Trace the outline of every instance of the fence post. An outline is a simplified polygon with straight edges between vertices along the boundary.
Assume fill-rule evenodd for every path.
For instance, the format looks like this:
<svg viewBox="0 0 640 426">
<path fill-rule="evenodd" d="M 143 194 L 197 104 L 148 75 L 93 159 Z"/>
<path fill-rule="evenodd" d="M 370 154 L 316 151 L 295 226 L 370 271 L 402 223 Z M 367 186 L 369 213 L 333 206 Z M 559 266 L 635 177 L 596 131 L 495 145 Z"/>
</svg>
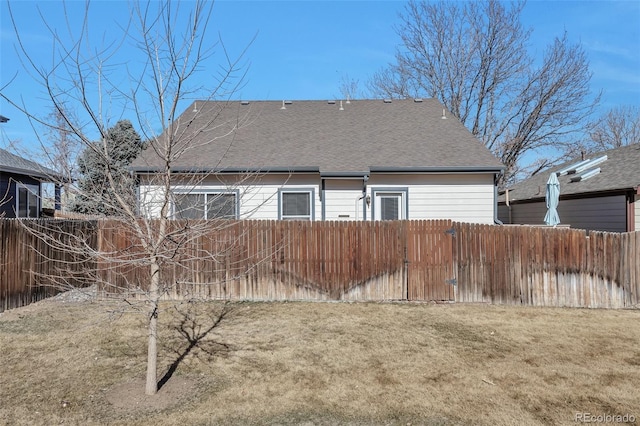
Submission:
<svg viewBox="0 0 640 426">
<path fill-rule="evenodd" d="M 408 301 L 409 299 L 409 269 L 408 246 L 410 240 L 413 236 L 414 231 L 413 221 L 403 221 L 401 230 L 402 234 L 403 258 L 403 281 L 402 296 L 403 300 Z"/>
</svg>

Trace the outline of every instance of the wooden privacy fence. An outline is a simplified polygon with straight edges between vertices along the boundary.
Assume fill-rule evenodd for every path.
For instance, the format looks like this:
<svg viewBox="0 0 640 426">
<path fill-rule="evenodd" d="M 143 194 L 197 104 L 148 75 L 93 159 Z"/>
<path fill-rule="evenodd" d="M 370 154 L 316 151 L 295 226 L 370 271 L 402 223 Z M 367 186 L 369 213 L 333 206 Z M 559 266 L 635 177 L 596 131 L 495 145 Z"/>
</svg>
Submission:
<svg viewBox="0 0 640 426">
<path fill-rule="evenodd" d="M 446 220 L 429 221 L 361 222 L 246 221 L 211 223 L 211 231 L 189 241 L 182 251 L 183 260 L 175 256 L 165 278 L 168 297 L 194 297 L 263 300 L 394 300 L 480 302 L 545 306 L 600 307 L 613 308 L 640 306 L 640 233 L 607 233 L 561 228 L 480 225 L 457 223 Z M 144 286 L 149 276 L 134 275 L 149 268 L 121 272 L 106 264 L 104 281 L 121 287 Z M 123 253 L 132 241 L 121 230 L 102 224 L 100 242 L 113 244 L 107 249 Z"/>
<path fill-rule="evenodd" d="M 96 222 L 87 221 L 54 220 L 46 219 L 32 220 L 0 219 L 0 311 L 25 305 L 54 295 L 72 286 L 82 287 L 88 284 L 85 271 L 93 269 L 90 256 L 71 250 L 60 250 L 64 247 L 69 248 L 78 247 L 79 242 L 86 243 L 89 247 L 96 246 L 97 241 Z"/>
<path fill-rule="evenodd" d="M 275 300 L 295 299 L 314 300 L 404 300 L 408 298 L 443 298 L 452 300 L 453 290 L 443 280 L 440 285 L 424 285 L 428 281 L 433 283 L 451 273 L 451 240 L 439 238 L 452 226 L 450 221 L 392 222 L 223 221 L 210 221 L 210 230 L 189 238 L 174 236 L 168 242 L 161 257 L 166 259 L 163 280 L 169 297 L 196 297 L 230 299 Z M 110 261 L 100 267 L 101 281 L 108 284 L 105 290 L 137 287 L 144 288 L 149 281 L 149 266 L 131 268 L 132 263 L 144 264 L 140 248 L 131 243 L 134 239 L 115 224 L 105 222 L 100 225 L 100 251 L 121 253 L 117 263 Z M 179 235 L 186 222 L 173 221 L 168 232 Z M 191 222 L 191 228 L 201 225 Z"/>
<path fill-rule="evenodd" d="M 640 306 L 640 232 L 620 234 L 540 227 L 476 225 L 437 220 L 431 221 L 334 222 L 276 221 L 220 221 L 198 222 L 171 221 L 169 231 L 173 234 L 158 251 L 163 273 L 163 289 L 168 298 L 197 297 L 211 299 L 286 300 L 393 300 L 479 302 L 530 305 L 620 308 Z M 114 220 L 29 222 L 52 234 L 52 241 L 83 240 L 104 255 L 98 258 L 55 250 L 56 244 L 44 242 L 17 221 L 1 220 L 0 224 L 1 248 L 0 295 L 3 309 L 51 295 L 51 288 L 37 286 L 55 281 L 52 277 L 80 285 L 97 281 L 105 292 L 144 291 L 149 282 L 149 261 L 127 224 Z M 207 232 L 192 232 L 203 224 Z"/>
<path fill-rule="evenodd" d="M 640 307 L 640 232 L 628 233 L 586 232 L 582 230 L 562 228 L 547 228 L 527 226 L 498 226 L 463 224 L 456 223 L 456 235 L 457 281 L 456 302 L 482 302 L 546 306 L 560 306 L 605 308 Z"/>
</svg>

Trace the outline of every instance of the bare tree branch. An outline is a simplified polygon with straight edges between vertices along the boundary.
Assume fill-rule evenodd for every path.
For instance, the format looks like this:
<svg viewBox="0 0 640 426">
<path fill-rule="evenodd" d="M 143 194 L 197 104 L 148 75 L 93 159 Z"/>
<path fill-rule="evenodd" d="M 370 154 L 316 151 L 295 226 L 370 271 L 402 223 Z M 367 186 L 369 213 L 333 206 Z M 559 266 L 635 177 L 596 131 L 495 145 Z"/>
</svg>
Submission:
<svg viewBox="0 0 640 426">
<path fill-rule="evenodd" d="M 36 83 L 40 84 L 54 112 L 53 117 L 43 118 L 35 116 L 21 99 L 9 99 L 0 88 L 0 96 L 19 109 L 36 125 L 48 128 L 55 145 L 48 153 L 53 161 L 76 150 L 91 150 L 106 161 L 113 155 L 108 143 L 112 124 L 127 117 L 160 160 L 158 172 L 146 177 L 145 185 L 155 190 L 148 200 L 141 193 L 142 203 L 139 207 L 131 203 L 133 194 L 122 186 L 122 172 L 112 167 L 106 167 L 105 179 L 92 188 L 76 188 L 79 193 L 106 207 L 111 215 L 108 221 L 101 222 L 100 233 L 112 233 L 120 238 L 91 241 L 90 232 L 48 229 L 55 223 L 25 222 L 24 226 L 55 252 L 63 251 L 74 259 L 60 265 L 58 273 L 41 278 L 40 282 L 66 289 L 88 282 L 98 283 L 103 292 L 128 300 L 127 306 L 142 309 L 149 322 L 146 394 L 157 393 L 157 323 L 163 297 L 176 293 L 175 289 L 190 276 L 190 265 L 202 258 L 224 258 L 226 252 L 233 249 L 235 241 L 216 241 L 216 231 L 231 226 L 229 220 L 207 221 L 197 220 L 175 221 L 176 187 L 193 188 L 210 176 L 205 173 L 173 173 L 173 165 L 185 152 L 202 149 L 202 144 L 214 144 L 251 122 L 247 112 L 230 121 L 220 119 L 222 110 L 196 111 L 189 122 L 180 122 L 178 115 L 188 102 L 216 100 L 217 108 L 229 108 L 228 101 L 241 86 L 246 75 L 245 50 L 235 59 L 219 39 L 213 43 L 208 31 L 213 13 L 213 3 L 199 0 L 187 3 L 164 1 L 133 1 L 124 24 L 113 25 L 115 30 L 93 39 L 90 2 L 86 1 L 83 20 L 76 22 L 67 18 L 68 39 L 60 36 L 44 14 L 40 15 L 42 25 L 50 32 L 52 43 L 52 64 L 44 68 L 23 42 L 18 21 L 9 8 L 23 62 Z M 228 184 L 230 189 L 249 191 L 253 176 L 248 174 L 238 183 Z M 122 48 L 131 45 L 139 50 L 134 59 Z M 64 175 L 73 176 L 74 169 L 66 162 Z M 195 125 L 195 117 L 207 114 L 203 124 Z M 194 143 L 200 134 L 207 134 L 206 142 Z M 63 184 L 59 176 L 51 176 L 52 181 Z M 153 218 L 148 213 L 150 204 L 154 206 Z M 53 259 L 51 253 L 41 253 L 43 257 Z M 126 246 L 119 245 L 118 241 L 128 241 Z M 209 241 L 200 248 L 203 238 Z"/>
<path fill-rule="evenodd" d="M 616 148 L 640 142 L 640 106 L 622 105 L 612 109 L 595 121 L 590 126 L 590 137 L 593 146 L 590 146 L 591 150 L 604 150 Z"/>
<path fill-rule="evenodd" d="M 396 62 L 375 74 L 370 84 L 373 93 L 391 97 L 428 96 L 439 100 L 479 139 L 505 164 L 507 170 L 502 183 L 511 179 L 529 166 L 521 164 L 529 154 L 552 153 L 559 157 L 570 148 L 600 98 L 590 99 L 589 82 L 591 77 L 585 52 L 579 44 L 571 44 L 566 34 L 554 41 L 547 50 L 541 65 L 537 67 L 527 50 L 530 31 L 523 28 L 519 18 L 525 2 L 507 4 L 492 0 L 484 2 L 431 2 L 412 0 L 407 4 L 401 25 L 396 29 L 404 45 L 396 52 Z"/>
</svg>

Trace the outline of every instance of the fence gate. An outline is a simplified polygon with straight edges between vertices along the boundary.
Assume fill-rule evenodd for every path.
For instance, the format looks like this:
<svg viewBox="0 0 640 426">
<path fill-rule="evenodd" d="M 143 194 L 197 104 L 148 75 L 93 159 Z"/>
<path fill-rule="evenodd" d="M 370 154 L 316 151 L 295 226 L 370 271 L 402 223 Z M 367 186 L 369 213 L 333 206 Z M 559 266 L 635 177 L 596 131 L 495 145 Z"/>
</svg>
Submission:
<svg viewBox="0 0 640 426">
<path fill-rule="evenodd" d="M 455 297 L 456 273 L 453 241 L 455 234 L 451 221 L 443 220 L 430 221 L 408 221 L 406 252 L 407 276 L 407 299 L 415 301 L 454 301 Z"/>
</svg>

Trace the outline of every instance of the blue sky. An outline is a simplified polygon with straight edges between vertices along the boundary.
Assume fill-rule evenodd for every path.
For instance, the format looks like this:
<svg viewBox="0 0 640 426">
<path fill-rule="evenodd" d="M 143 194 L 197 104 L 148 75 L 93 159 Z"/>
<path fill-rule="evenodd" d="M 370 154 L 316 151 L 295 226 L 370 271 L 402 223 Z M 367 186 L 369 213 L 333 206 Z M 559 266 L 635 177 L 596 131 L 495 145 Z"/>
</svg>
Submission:
<svg viewBox="0 0 640 426">
<path fill-rule="evenodd" d="M 231 56 L 239 54 L 255 36 L 255 40 L 249 47 L 245 57 L 248 67 L 245 83 L 234 97 L 240 99 L 340 99 L 340 82 L 345 77 L 359 81 L 360 88 L 364 89 L 373 72 L 392 61 L 399 39 L 394 30 L 405 3 L 401 1 L 222 1 L 215 3 L 213 21 L 210 27 L 212 35 L 220 34 Z M 522 18 L 523 24 L 533 30 L 530 47 L 540 58 L 546 45 L 566 30 L 571 41 L 582 43 L 589 57 L 594 91 L 603 90 L 601 112 L 620 104 L 640 105 L 640 0 L 626 1 L 531 1 L 526 5 Z M 24 99 L 31 112 L 44 116 L 50 111 L 37 87 L 23 70 L 14 52 L 15 36 L 11 28 L 6 2 L 0 4 L 1 87 L 17 74 L 13 82 L 2 91 L 14 99 Z M 39 1 L 13 0 L 12 7 L 21 27 L 24 40 L 36 59 L 44 63 L 51 58 L 51 43 L 37 16 L 36 5 L 40 6 L 52 26 L 62 32 L 66 31 L 59 1 Z M 4 100 L 0 100 L 0 113 L 12 120 L 0 126 L 0 146 L 5 146 L 11 141 L 21 141 L 24 145 L 32 143 L 34 136 L 25 118 Z M 92 1 L 92 28 L 114 28 L 113 22 L 122 22 L 127 1 Z M 66 2 L 72 11 L 81 14 L 83 1 Z M 206 82 L 209 77 L 204 71 L 200 77 Z"/>
</svg>

